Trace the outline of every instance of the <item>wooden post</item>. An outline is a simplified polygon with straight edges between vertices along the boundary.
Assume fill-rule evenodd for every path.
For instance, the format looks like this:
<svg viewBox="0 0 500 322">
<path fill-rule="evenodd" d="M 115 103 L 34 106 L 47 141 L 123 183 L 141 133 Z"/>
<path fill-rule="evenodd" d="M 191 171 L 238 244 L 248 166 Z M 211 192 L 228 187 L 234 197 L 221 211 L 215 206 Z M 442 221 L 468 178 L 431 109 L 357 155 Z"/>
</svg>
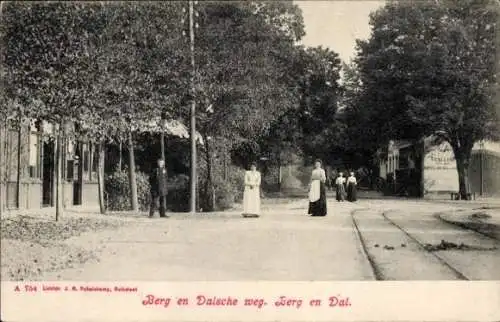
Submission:
<svg viewBox="0 0 500 322">
<path fill-rule="evenodd" d="M 0 215 L 2 214 L 5 206 L 3 205 L 5 204 L 4 199 L 5 198 L 4 189 L 5 181 L 6 183 L 5 177 L 4 154 L 6 152 L 6 148 L 5 143 L 6 132 L 4 128 L 4 122 L 0 120 Z"/>
<path fill-rule="evenodd" d="M 6 125 L 4 129 L 4 121 L 0 119 L 0 216 L 3 212 L 4 206 L 4 198 L 7 199 L 3 196 L 6 195 L 3 193 L 4 185 L 4 183 L 6 187 L 6 173 L 5 174 L 4 171 L 4 167 L 3 163 L 5 162 L 4 159 L 3 155 L 6 150 L 4 143 L 7 132 Z M 0 17 L 2 16 L 3 10 L 3 1 L 0 1 Z M 6 155 L 5 158 L 6 160 Z M 6 204 L 6 199 L 5 202 Z"/>
<path fill-rule="evenodd" d="M 163 129 L 162 129 L 160 141 L 161 149 L 161 153 L 160 158 L 162 158 L 166 163 L 165 150 L 165 135 Z"/>
<path fill-rule="evenodd" d="M 196 133 L 196 110 L 195 89 L 195 64 L 194 47 L 195 43 L 194 24 L 194 4 L 192 0 L 189 0 L 189 19 L 190 41 L 190 47 L 191 65 L 192 69 L 191 74 L 191 95 L 190 128 L 191 154 L 191 171 L 190 198 L 191 196 L 190 205 L 190 210 L 192 214 L 196 213 L 197 187 L 197 168 Z"/>
<path fill-rule="evenodd" d="M 166 155 L 165 140 L 165 127 L 166 119 L 164 114 L 162 112 L 161 119 L 161 135 L 160 139 L 161 151 L 161 157 L 164 161 L 165 167 L 167 167 Z M 162 198 L 162 205 L 163 209 L 166 209 L 166 198 Z"/>
</svg>

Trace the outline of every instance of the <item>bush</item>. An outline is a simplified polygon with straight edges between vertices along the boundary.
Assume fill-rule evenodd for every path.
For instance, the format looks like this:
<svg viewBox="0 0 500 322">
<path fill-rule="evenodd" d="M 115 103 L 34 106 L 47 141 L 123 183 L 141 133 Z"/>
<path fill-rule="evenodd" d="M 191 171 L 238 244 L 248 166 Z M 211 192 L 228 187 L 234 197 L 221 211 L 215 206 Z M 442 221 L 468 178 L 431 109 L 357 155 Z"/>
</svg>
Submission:
<svg viewBox="0 0 500 322">
<path fill-rule="evenodd" d="M 245 173 L 243 169 L 234 167 L 229 171 L 228 180 L 233 188 L 234 200 L 234 201 L 239 202 L 243 200 L 244 185 L 244 181 Z"/>
<path fill-rule="evenodd" d="M 215 194 L 216 210 L 224 210 L 232 208 L 235 201 L 235 198 L 237 193 L 234 186 L 231 182 L 227 181 L 223 181 L 214 184 L 215 188 Z"/>
<path fill-rule="evenodd" d="M 223 179 L 222 173 L 214 173 L 213 185 L 215 196 L 215 201 L 214 210 L 224 210 L 232 208 L 233 204 L 243 199 L 244 179 L 244 170 L 236 167 L 230 167 L 226 180 Z M 200 194 L 199 205 L 201 209 L 209 209 L 210 195 L 210 191 L 205 191 L 205 181 L 203 180 L 198 181 Z"/>
<path fill-rule="evenodd" d="M 189 177 L 183 174 L 180 174 L 168 179 L 168 185 L 167 208 L 169 211 L 180 212 L 184 212 L 189 210 L 189 197 L 190 199 L 189 184 L 190 180 Z"/>
<path fill-rule="evenodd" d="M 116 211 L 130 210 L 130 193 L 128 171 L 123 169 L 122 171 L 116 171 L 105 178 L 105 190 L 107 194 L 108 202 L 108 209 Z M 172 176 L 168 181 L 168 192 L 166 206 L 168 211 L 181 212 L 188 210 L 189 200 L 189 177 L 183 174 Z M 142 172 L 136 172 L 138 192 L 138 197 L 139 207 L 141 211 L 149 211 L 151 197 L 150 192 L 149 176 Z"/>
<path fill-rule="evenodd" d="M 107 209 L 117 211 L 131 210 L 130 190 L 128 170 L 118 170 L 105 177 L 105 191 L 107 195 Z M 139 208 L 141 211 L 145 211 L 149 209 L 150 199 L 150 193 L 149 176 L 142 172 L 136 172 L 137 188 Z"/>
</svg>

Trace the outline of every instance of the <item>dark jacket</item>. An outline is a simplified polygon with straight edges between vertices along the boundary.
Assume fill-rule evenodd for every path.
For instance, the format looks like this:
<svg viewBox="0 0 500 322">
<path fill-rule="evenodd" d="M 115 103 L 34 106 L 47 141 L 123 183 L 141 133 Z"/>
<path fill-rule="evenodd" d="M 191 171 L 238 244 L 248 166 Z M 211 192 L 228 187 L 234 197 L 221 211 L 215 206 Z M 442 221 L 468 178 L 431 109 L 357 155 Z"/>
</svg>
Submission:
<svg viewBox="0 0 500 322">
<path fill-rule="evenodd" d="M 149 178 L 149 179 L 151 194 L 155 196 L 166 196 L 168 192 L 167 182 L 168 178 L 167 172 L 166 168 L 161 168 L 161 169 L 157 167 L 157 168 L 153 169 L 153 170 Z"/>
</svg>

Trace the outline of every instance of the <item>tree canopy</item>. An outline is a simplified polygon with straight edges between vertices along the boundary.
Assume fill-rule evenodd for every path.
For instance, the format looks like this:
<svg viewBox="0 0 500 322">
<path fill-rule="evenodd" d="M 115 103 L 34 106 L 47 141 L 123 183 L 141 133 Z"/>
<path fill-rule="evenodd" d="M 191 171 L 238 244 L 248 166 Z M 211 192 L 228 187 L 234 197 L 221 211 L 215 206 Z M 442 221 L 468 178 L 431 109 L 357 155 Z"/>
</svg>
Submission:
<svg viewBox="0 0 500 322">
<path fill-rule="evenodd" d="M 366 134 L 375 139 L 377 146 L 386 143 L 391 139 L 407 139 L 416 141 L 428 135 L 437 135 L 450 143 L 454 150 L 460 181 L 460 190 L 465 193 L 467 179 L 465 174 L 473 144 L 480 139 L 497 136 L 498 120 L 494 106 L 494 94 L 497 89 L 496 35 L 498 15 L 498 3 L 486 0 L 466 0 L 462 1 L 410 2 L 393 1 L 371 15 L 372 36 L 369 40 L 357 42 L 359 50 L 355 61 L 359 74 L 359 91 L 350 93 L 358 106 L 349 112 L 360 120 L 359 128 L 363 128 Z"/>
</svg>

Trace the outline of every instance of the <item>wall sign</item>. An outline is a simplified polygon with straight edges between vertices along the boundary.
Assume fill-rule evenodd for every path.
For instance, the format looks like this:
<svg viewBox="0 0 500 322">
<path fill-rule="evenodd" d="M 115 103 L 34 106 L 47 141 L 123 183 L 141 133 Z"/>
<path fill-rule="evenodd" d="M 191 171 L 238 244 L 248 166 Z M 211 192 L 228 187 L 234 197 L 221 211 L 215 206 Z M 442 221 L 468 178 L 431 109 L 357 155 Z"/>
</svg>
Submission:
<svg viewBox="0 0 500 322">
<path fill-rule="evenodd" d="M 451 146 L 446 142 L 444 142 L 432 148 L 432 150 L 427 153 L 425 157 L 424 164 L 424 168 L 433 169 L 449 169 L 456 168 L 456 163 L 453 151 Z"/>
</svg>

